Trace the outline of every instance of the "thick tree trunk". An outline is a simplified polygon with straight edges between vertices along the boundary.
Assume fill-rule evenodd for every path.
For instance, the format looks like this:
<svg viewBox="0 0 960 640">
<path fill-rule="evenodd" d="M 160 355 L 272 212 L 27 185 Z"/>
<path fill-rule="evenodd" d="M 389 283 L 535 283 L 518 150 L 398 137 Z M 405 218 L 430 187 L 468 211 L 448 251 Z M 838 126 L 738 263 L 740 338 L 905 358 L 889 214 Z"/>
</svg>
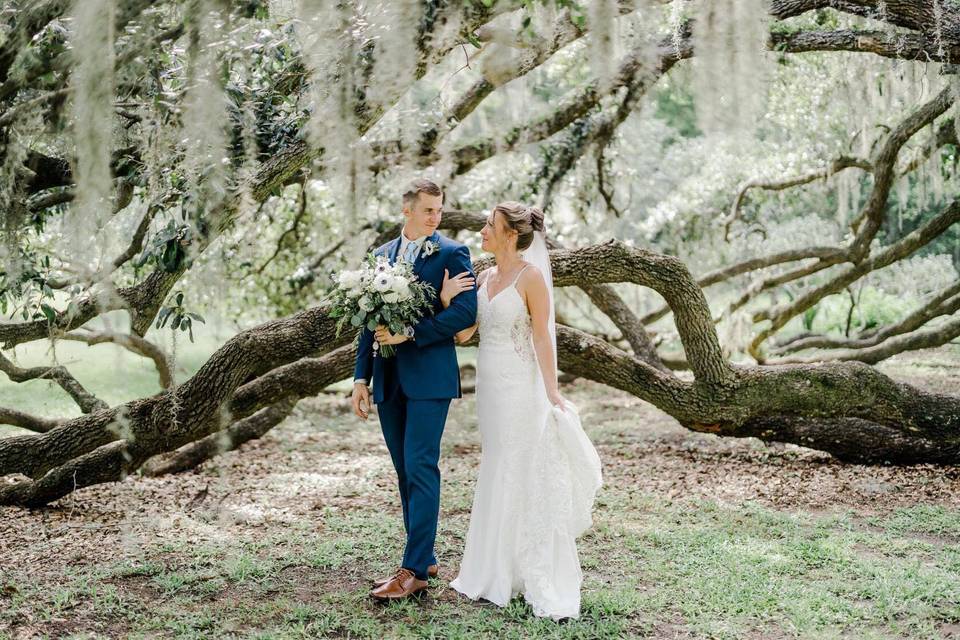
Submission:
<svg viewBox="0 0 960 640">
<path fill-rule="evenodd" d="M 928 393 L 892 380 L 861 362 L 735 368 L 731 385 L 706 384 L 661 377 L 650 367 L 602 341 L 574 330 L 564 329 L 558 332 L 561 369 L 624 390 L 648 401 L 677 419 L 684 427 L 696 431 L 736 437 L 756 437 L 769 442 L 787 442 L 828 452 L 843 460 L 864 463 L 905 463 L 930 462 L 954 464 L 960 461 L 960 397 Z"/>
<path fill-rule="evenodd" d="M 108 409 L 97 411 L 57 426 L 46 433 L 0 439 L 0 474 L 20 473 L 36 479 L 49 471 L 97 448 L 121 439 L 128 441 L 128 454 L 139 464 L 153 455 L 177 448 L 228 426 L 233 418 L 221 410 L 240 385 L 278 367 L 303 357 L 328 351 L 350 340 L 349 335 L 335 336 L 335 322 L 328 317 L 326 307 L 315 307 L 286 318 L 269 322 L 235 336 L 214 353 L 193 377 L 175 389 Z"/>
</svg>

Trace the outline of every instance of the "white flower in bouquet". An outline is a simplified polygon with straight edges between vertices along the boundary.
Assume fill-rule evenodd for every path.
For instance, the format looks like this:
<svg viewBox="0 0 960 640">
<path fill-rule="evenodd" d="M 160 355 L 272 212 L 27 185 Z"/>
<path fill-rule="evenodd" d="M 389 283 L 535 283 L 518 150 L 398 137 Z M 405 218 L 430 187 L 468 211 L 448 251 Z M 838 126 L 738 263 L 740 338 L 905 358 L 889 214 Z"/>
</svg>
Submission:
<svg viewBox="0 0 960 640">
<path fill-rule="evenodd" d="M 403 275 L 393 275 L 389 290 L 385 291 L 382 295 L 385 302 L 390 303 L 395 303 L 410 297 L 406 294 L 409 290 L 409 281 L 407 277 Z"/>
<path fill-rule="evenodd" d="M 393 284 L 393 278 L 389 273 L 385 272 L 376 276 L 373 282 L 373 289 L 381 294 L 391 289 Z"/>
<path fill-rule="evenodd" d="M 360 287 L 362 280 L 362 272 L 358 271 L 343 271 L 337 276 L 337 281 L 340 286 L 345 289 L 355 289 Z"/>
<path fill-rule="evenodd" d="M 409 282 L 408 278 L 402 275 L 394 275 L 391 284 L 391 290 L 395 293 L 399 293 L 407 287 Z"/>
<path fill-rule="evenodd" d="M 347 296 L 352 298 L 356 298 L 362 295 L 363 291 L 363 275 L 362 271 L 344 271 L 338 275 L 337 280 L 339 287 L 345 291 Z"/>
<path fill-rule="evenodd" d="M 374 277 L 383 273 L 389 273 L 393 271 L 394 267 L 386 256 L 379 256 L 373 264 L 372 275 Z"/>
</svg>

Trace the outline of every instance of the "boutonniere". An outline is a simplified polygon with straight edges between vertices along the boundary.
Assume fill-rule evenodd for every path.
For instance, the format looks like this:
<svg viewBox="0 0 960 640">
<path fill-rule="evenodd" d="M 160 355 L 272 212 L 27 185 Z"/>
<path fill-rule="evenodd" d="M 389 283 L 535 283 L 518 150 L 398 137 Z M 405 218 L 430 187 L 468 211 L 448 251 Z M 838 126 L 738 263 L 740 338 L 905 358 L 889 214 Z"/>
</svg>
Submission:
<svg viewBox="0 0 960 640">
<path fill-rule="evenodd" d="M 428 257 L 439 250 L 439 243 L 434 241 L 428 240 L 423 243 L 422 251 L 425 257 Z"/>
</svg>

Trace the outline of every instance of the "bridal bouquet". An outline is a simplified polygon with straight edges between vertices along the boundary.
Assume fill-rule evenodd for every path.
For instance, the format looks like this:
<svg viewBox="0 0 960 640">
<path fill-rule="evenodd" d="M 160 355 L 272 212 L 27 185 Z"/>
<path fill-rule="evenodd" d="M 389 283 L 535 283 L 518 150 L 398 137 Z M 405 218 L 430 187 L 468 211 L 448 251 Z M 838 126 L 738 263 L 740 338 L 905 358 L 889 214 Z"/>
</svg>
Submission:
<svg viewBox="0 0 960 640">
<path fill-rule="evenodd" d="M 366 262 L 359 270 L 344 270 L 336 276 L 337 285 L 327 298 L 331 303 L 330 317 L 337 318 L 337 336 L 347 323 L 358 330 L 358 336 L 363 327 L 373 332 L 379 324 L 388 327 L 393 335 L 402 333 L 405 326 L 415 324 L 429 306 L 430 297 L 436 295 L 433 286 L 416 278 L 412 271 L 413 265 L 401 259 L 392 266 L 386 256 L 375 256 L 371 253 L 367 257 Z M 391 345 L 381 345 L 374 341 L 374 354 L 389 358 L 396 352 Z"/>
</svg>

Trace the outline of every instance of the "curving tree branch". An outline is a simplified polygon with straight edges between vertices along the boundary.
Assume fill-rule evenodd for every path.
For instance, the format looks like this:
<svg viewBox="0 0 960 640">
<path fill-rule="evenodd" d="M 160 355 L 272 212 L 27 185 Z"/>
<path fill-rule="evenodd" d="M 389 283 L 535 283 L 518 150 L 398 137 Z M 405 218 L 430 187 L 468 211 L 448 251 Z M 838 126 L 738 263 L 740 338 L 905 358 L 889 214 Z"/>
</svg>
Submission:
<svg viewBox="0 0 960 640">
<path fill-rule="evenodd" d="M 732 223 L 740 218 L 740 211 L 749 189 L 757 189 L 779 191 L 809 183 L 819 179 L 825 180 L 831 176 L 845 169 L 856 168 L 871 172 L 872 166 L 868 161 L 858 158 L 847 156 L 842 156 L 832 161 L 828 166 L 822 169 L 811 171 L 799 176 L 780 180 L 760 180 L 754 179 L 745 181 L 739 186 L 727 218 L 721 221 L 724 227 L 724 239 L 729 241 L 729 233 Z"/>
<path fill-rule="evenodd" d="M 837 337 L 821 335 L 800 334 L 770 350 L 775 355 L 784 355 L 807 349 L 844 349 L 853 350 L 876 346 L 892 337 L 915 331 L 934 319 L 946 315 L 951 315 L 960 309 L 960 280 L 933 295 L 918 308 L 898 322 L 869 332 L 865 332 L 854 338 Z M 793 360 L 778 359 L 776 363 Z"/>
<path fill-rule="evenodd" d="M 55 382 L 74 399 L 83 413 L 97 412 L 107 408 L 107 404 L 84 388 L 82 384 L 62 365 L 21 368 L 0 353 L 0 370 L 7 374 L 11 381 L 20 383 L 36 379 L 48 379 Z"/>
<path fill-rule="evenodd" d="M 855 262 L 862 260 L 869 252 L 871 242 L 882 225 L 889 193 L 894 181 L 896 160 L 901 148 L 915 134 L 945 112 L 955 100 L 952 87 L 948 85 L 931 100 L 914 111 L 902 121 L 887 135 L 871 160 L 873 168 L 873 187 L 857 219 L 863 221 L 850 247 L 851 259 Z"/>
<path fill-rule="evenodd" d="M 39 433 L 44 433 L 61 424 L 66 420 L 62 419 L 53 419 L 36 416 L 28 414 L 17 409 L 0 407 L 0 424 L 6 424 L 22 428 Z"/>
<path fill-rule="evenodd" d="M 128 334 L 109 331 L 99 331 L 85 330 L 83 331 L 66 333 L 59 338 L 63 340 L 83 342 L 90 346 L 106 343 L 116 344 L 133 353 L 152 360 L 157 370 L 161 388 L 168 389 L 172 387 L 174 383 L 172 372 L 166 355 L 160 347 L 149 341 L 134 334 Z"/>
<path fill-rule="evenodd" d="M 771 364 L 821 362 L 825 360 L 838 361 L 857 361 L 869 364 L 874 364 L 903 352 L 940 346 L 960 336 L 960 318 L 954 318 L 935 328 L 918 329 L 907 333 L 894 334 L 882 341 L 870 345 L 824 351 L 812 356 L 806 357 L 797 356 L 772 360 Z M 960 301 L 955 301 L 954 310 L 960 307 Z"/>
</svg>

